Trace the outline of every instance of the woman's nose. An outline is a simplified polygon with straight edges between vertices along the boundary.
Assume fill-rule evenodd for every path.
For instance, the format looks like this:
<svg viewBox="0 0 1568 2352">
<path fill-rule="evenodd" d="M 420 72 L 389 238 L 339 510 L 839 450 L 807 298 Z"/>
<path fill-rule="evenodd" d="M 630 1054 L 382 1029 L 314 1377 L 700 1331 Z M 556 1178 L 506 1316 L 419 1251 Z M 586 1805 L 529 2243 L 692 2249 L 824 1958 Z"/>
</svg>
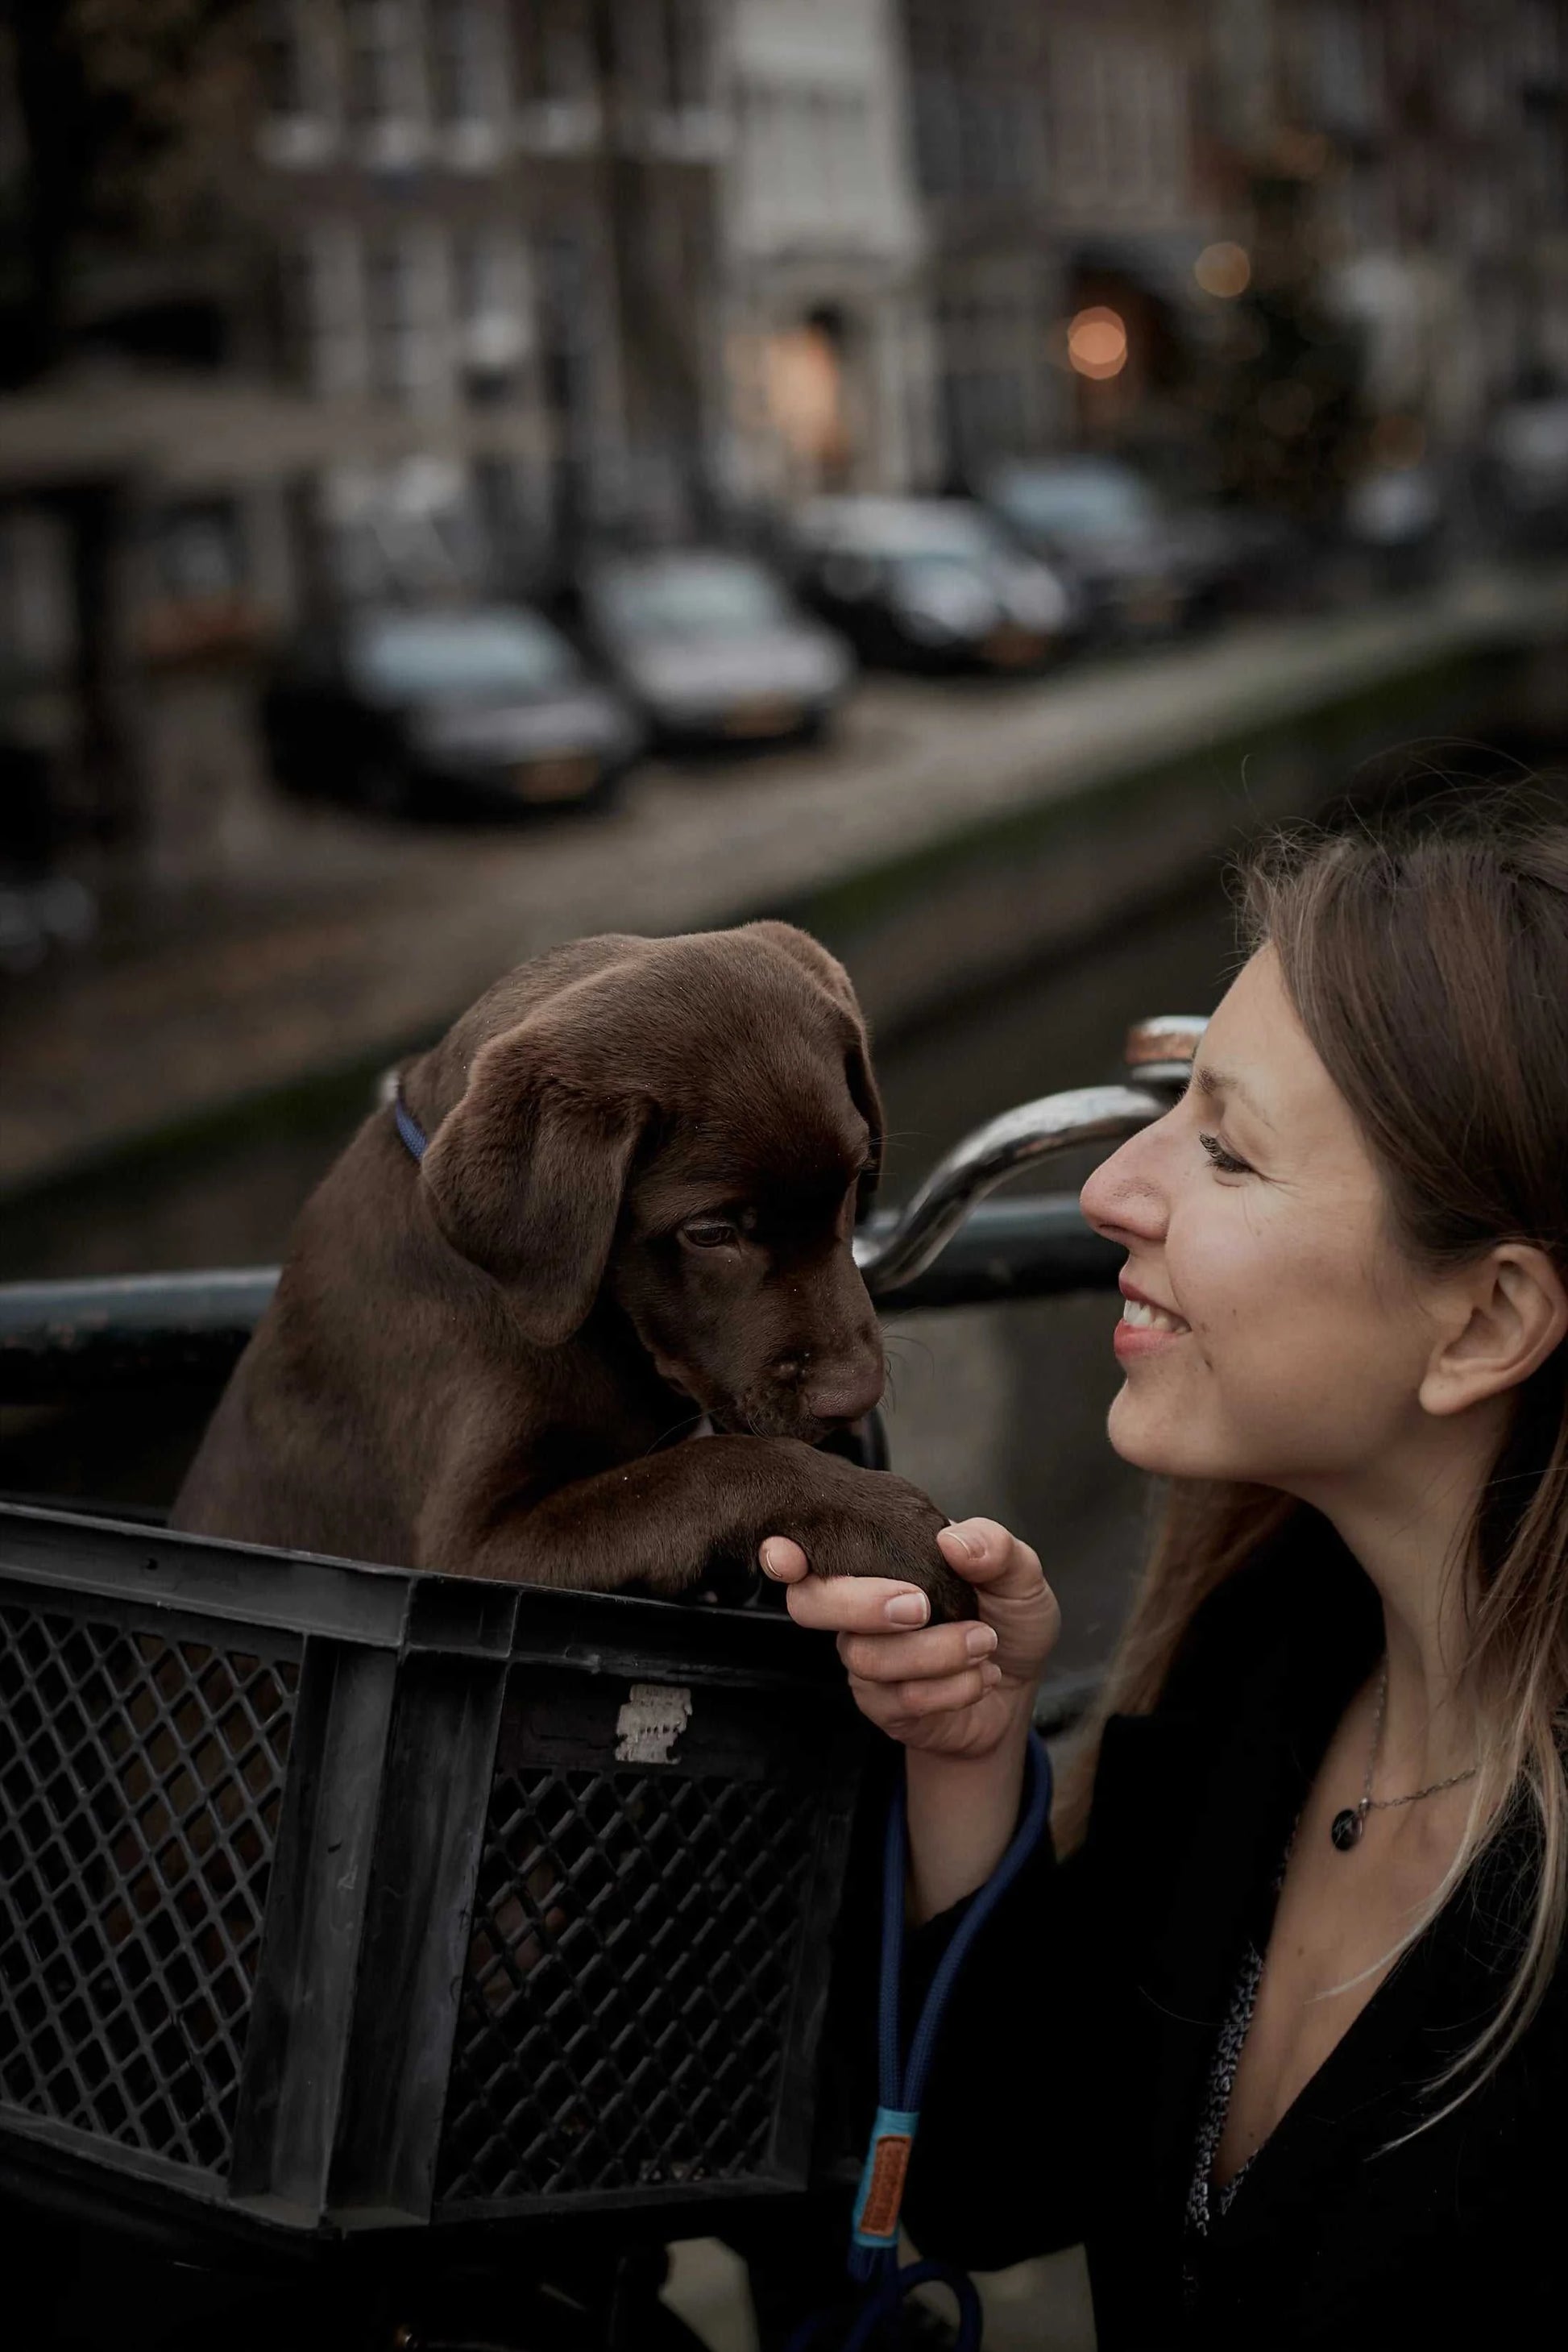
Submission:
<svg viewBox="0 0 1568 2352">
<path fill-rule="evenodd" d="M 1163 1119 L 1132 1136 L 1094 1171 L 1080 1191 L 1079 1204 L 1086 1220 L 1101 1235 L 1128 1244 L 1136 1240 L 1150 1241 L 1163 1237 L 1167 1210 L 1164 1190 L 1158 1181 L 1158 1132 L 1164 1123 Z"/>
</svg>

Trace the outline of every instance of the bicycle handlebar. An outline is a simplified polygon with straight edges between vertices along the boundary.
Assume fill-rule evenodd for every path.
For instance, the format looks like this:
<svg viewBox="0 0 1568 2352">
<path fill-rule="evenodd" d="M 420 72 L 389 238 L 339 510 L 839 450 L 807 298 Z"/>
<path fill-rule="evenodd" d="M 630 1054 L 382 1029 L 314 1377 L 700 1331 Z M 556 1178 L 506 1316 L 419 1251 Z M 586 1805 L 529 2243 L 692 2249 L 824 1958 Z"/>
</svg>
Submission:
<svg viewBox="0 0 1568 2352">
<path fill-rule="evenodd" d="M 1167 1016 L 1130 1032 L 1126 1060 L 1137 1084 L 1069 1090 L 1006 1111 L 968 1137 L 949 1153 L 902 1211 L 878 1213 L 856 1234 L 855 1254 L 871 1292 L 884 1314 L 978 1305 L 1114 1287 L 1123 1254 L 1087 1227 L 1070 1193 L 986 1203 L 983 1196 L 1023 1169 L 1084 1143 L 1119 1140 L 1163 1113 L 1185 1079 L 1203 1021 Z M 225 1379 L 274 1294 L 277 1267 L 0 1285 L 0 1403 L 31 1403 L 139 1382 L 205 1385 Z"/>
</svg>

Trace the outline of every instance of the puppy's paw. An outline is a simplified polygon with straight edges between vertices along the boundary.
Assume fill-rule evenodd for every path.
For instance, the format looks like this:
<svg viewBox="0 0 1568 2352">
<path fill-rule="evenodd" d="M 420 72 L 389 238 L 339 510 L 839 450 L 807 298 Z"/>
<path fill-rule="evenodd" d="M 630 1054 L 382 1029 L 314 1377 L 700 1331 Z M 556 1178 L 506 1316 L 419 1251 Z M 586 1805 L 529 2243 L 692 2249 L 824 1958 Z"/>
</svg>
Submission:
<svg viewBox="0 0 1568 2352">
<path fill-rule="evenodd" d="M 828 1491 L 812 1498 L 796 1526 L 778 1522 L 771 1531 L 795 1537 L 804 1548 L 814 1573 L 823 1576 L 874 1576 L 914 1583 L 928 1595 L 933 1622 L 973 1619 L 979 1608 L 973 1588 L 946 1563 L 934 1540 L 948 1517 L 919 1487 L 894 1474 L 862 1469 L 835 1461 L 824 1464 Z"/>
</svg>

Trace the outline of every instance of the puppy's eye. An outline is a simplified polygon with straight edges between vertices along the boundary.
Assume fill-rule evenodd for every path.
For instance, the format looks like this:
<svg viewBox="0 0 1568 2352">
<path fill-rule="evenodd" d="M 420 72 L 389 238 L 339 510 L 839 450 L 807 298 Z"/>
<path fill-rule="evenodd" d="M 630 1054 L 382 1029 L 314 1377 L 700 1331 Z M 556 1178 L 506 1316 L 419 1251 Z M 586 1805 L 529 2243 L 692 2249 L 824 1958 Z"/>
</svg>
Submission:
<svg viewBox="0 0 1568 2352">
<path fill-rule="evenodd" d="M 733 1223 L 717 1218 L 699 1218 L 680 1227 L 681 1238 L 691 1245 L 700 1249 L 711 1249 L 732 1244 L 739 1240 L 738 1228 Z"/>
</svg>

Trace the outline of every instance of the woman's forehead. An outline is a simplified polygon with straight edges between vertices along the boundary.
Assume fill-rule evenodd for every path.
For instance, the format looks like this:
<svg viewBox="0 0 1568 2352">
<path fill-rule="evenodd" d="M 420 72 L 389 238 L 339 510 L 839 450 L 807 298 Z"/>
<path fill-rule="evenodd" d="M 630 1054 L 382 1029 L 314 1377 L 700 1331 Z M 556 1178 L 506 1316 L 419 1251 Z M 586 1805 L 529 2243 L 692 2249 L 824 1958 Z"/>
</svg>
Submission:
<svg viewBox="0 0 1568 2352">
<path fill-rule="evenodd" d="M 1275 951 L 1266 944 L 1248 960 L 1218 1005 L 1207 1029 L 1194 1066 L 1194 1082 L 1203 1093 L 1235 1103 L 1265 1129 L 1281 1137 L 1353 1133 L 1350 1111 L 1299 1020 L 1286 990 Z"/>
</svg>

